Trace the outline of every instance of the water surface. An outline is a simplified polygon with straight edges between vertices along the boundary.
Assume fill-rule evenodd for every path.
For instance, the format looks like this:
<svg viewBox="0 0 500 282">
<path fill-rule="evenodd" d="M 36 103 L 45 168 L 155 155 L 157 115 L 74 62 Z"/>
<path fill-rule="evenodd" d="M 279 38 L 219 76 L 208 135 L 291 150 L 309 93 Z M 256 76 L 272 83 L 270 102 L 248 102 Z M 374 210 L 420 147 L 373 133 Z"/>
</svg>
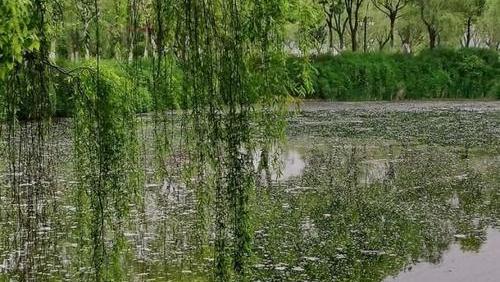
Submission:
<svg viewBox="0 0 500 282">
<path fill-rule="evenodd" d="M 287 144 L 283 145 L 282 171 L 256 172 L 258 186 L 251 196 L 253 245 L 248 275 L 250 281 L 472 281 L 497 281 L 500 276 L 496 262 L 499 258 L 500 189 L 500 102 L 350 103 L 312 102 L 301 106 L 302 112 L 290 113 Z M 33 191 L 31 183 L 22 183 L 14 190 L 7 185 L 12 175 L 4 158 L 0 180 L 3 184 L 0 196 L 0 281 L 87 281 L 94 270 L 81 239 L 89 236 L 81 226 L 82 218 L 75 200 L 75 188 L 78 184 L 72 172 L 72 162 L 70 120 L 61 120 L 56 123 L 47 153 L 50 157 L 43 191 Z M 168 179 L 159 178 L 153 166 L 151 138 L 147 126 L 149 118 L 144 117 L 145 130 L 141 131 L 144 172 L 143 203 L 130 206 L 131 217 L 124 225 L 126 267 L 115 270 L 131 281 L 210 281 L 214 267 L 212 214 L 209 209 L 207 222 L 200 223 L 195 188 L 180 185 L 174 169 Z"/>
</svg>

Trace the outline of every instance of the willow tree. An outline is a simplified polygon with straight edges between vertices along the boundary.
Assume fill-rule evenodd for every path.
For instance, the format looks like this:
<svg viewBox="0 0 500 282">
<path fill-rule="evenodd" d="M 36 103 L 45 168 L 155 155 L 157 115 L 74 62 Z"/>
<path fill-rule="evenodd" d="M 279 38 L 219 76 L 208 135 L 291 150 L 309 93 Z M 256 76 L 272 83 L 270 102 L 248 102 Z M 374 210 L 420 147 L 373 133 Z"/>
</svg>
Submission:
<svg viewBox="0 0 500 282">
<path fill-rule="evenodd" d="M 40 258 L 38 253 L 44 250 L 36 232 L 38 227 L 48 224 L 45 217 L 48 207 L 41 204 L 52 187 L 52 174 L 50 161 L 47 153 L 50 149 L 47 143 L 53 109 L 53 102 L 51 93 L 48 64 L 49 52 L 49 18 L 48 11 L 52 2 L 43 0 L 34 0 L 30 1 L 2 1 L 0 8 L 2 15 L 0 22 L 0 53 L 0 92 L 2 96 L 2 126 L 6 128 L 7 155 L 9 174 L 8 182 L 12 199 L 18 211 L 10 216 L 17 225 L 13 247 L 25 250 L 16 258 L 28 266 L 18 268 L 18 279 L 27 280 L 35 279 L 42 269 L 38 269 Z"/>
<path fill-rule="evenodd" d="M 190 135 L 188 147 L 194 150 L 190 155 L 190 162 L 199 163 L 196 174 L 204 193 L 197 193 L 200 202 L 205 194 L 213 195 L 214 201 L 213 209 L 214 219 L 216 234 L 215 247 L 215 278 L 221 282 L 232 278 L 243 279 L 247 276 L 248 261 L 251 256 L 251 247 L 252 236 L 250 207 L 255 183 L 255 173 L 253 165 L 253 154 L 258 148 L 270 153 L 273 142 L 283 137 L 285 102 L 288 90 L 283 41 L 283 27 L 288 6 L 286 1 L 249 1 L 231 0 L 227 1 L 173 1 L 176 28 L 173 37 L 160 33 L 157 37 L 159 58 L 165 57 L 163 39 L 173 40 L 176 50 L 175 57 L 182 74 L 182 102 L 188 109 L 186 117 L 194 134 Z M 157 32 L 165 32 L 164 17 L 158 16 L 157 21 Z M 166 11 L 166 8 L 157 3 L 157 11 Z M 156 99 L 161 99 L 165 94 L 160 93 Z"/>
<path fill-rule="evenodd" d="M 121 281 L 125 279 L 128 267 L 124 258 L 127 253 L 124 232 L 130 209 L 136 205 L 142 185 L 139 173 L 137 127 L 134 105 L 130 102 L 129 95 L 133 95 L 133 88 L 123 78 L 116 75 L 100 60 L 101 43 L 100 2 L 95 0 L 90 7 L 94 21 L 94 28 L 96 59 L 90 62 L 73 75 L 75 90 L 74 98 L 76 102 L 74 118 L 75 170 L 80 182 L 76 190 L 76 202 L 81 246 L 77 253 L 79 258 L 75 262 L 78 269 L 86 269 L 81 266 L 92 265 L 91 273 L 80 273 L 82 279 L 91 279 L 97 281 Z"/>
<path fill-rule="evenodd" d="M 474 26 L 478 21 L 484 12 L 486 7 L 486 0 L 464 0 L 457 3 L 458 7 L 457 6 L 458 11 L 462 16 L 465 20 L 465 35 L 462 44 L 465 47 L 471 47 L 471 44 L 478 45 L 473 43 L 474 30 Z"/>
<path fill-rule="evenodd" d="M 28 21 L 30 14 L 30 8 L 32 3 L 28 0 L 6 0 L 1 2 L 0 3 L 0 13 L 3 15 L 0 18 L 0 78 L 3 82 L 9 71 L 13 69 L 16 64 L 22 61 L 23 52 L 28 51 L 33 51 L 39 48 L 39 44 L 36 35 L 30 27 Z"/>
<path fill-rule="evenodd" d="M 420 13 L 421 20 L 425 26 L 427 31 L 429 47 L 431 49 L 438 47 L 441 41 L 445 41 L 445 37 L 449 37 L 456 34 L 457 21 L 456 12 L 457 1 L 424 0 L 415 0 Z M 446 28 L 446 32 L 442 32 L 445 30 Z M 461 27 L 459 30 L 462 31 Z"/>
<path fill-rule="evenodd" d="M 486 8 L 483 16 L 480 21 L 479 25 L 483 35 L 485 44 L 490 48 L 494 50 L 500 50 L 500 2 L 493 0 L 488 0 L 486 3 Z"/>
<path fill-rule="evenodd" d="M 413 53 L 417 47 L 425 42 L 425 26 L 421 21 L 419 8 L 411 5 L 406 8 L 405 16 L 401 18 L 398 22 L 397 33 L 401 43 L 401 48 L 404 53 Z"/>
<path fill-rule="evenodd" d="M 215 276 L 217 280 L 226 281 L 233 278 L 244 280 L 248 275 L 248 267 L 252 252 L 252 225 L 251 208 L 255 187 L 254 155 L 258 150 L 267 160 L 284 137 L 286 102 L 291 85 L 286 69 L 286 55 L 284 49 L 284 27 L 290 3 L 286 1 L 277 2 L 273 0 L 255 1 L 232 0 L 228 1 L 177 0 L 163 1 L 153 1 L 155 16 L 154 40 L 155 44 L 152 85 L 155 114 L 155 127 L 164 126 L 166 112 L 176 107 L 177 101 L 183 108 L 186 127 L 192 133 L 186 134 L 189 166 L 193 169 L 197 179 L 192 188 L 197 190 L 198 206 L 215 226 Z M 75 172 L 79 180 L 74 188 L 78 227 L 75 234 L 79 240 L 74 265 L 78 270 L 80 278 L 98 281 L 120 281 L 126 279 L 124 228 L 127 217 L 142 184 L 137 171 L 138 140 L 136 134 L 137 127 L 134 109 L 128 96 L 134 93 L 134 88 L 107 68 L 101 60 L 102 46 L 101 5 L 98 0 L 79 2 L 88 57 L 93 49 L 96 60 L 89 60 L 76 70 L 65 70 L 48 61 L 49 47 L 47 33 L 46 5 L 49 0 L 34 0 L 30 2 L 4 1 L 0 8 L 12 17 L 6 22 L 0 21 L 1 26 L 20 24 L 7 34 L 16 38 L 0 41 L 2 53 L 10 56 L 0 58 L 9 62 L 1 71 L 7 82 L 2 84 L 5 115 L 11 139 L 16 137 L 19 112 L 26 113 L 23 119 L 35 121 L 36 137 L 29 154 L 33 154 L 27 181 L 34 184 L 39 191 L 45 153 L 45 135 L 53 113 L 49 69 L 67 76 L 74 88 L 75 109 L 73 119 L 74 136 Z M 155 128 L 159 160 L 167 160 L 165 155 L 174 140 L 161 128 Z M 138 8 L 130 10 L 136 20 L 139 15 Z M 178 86 L 182 95 L 177 99 L 173 94 Z M 33 207 L 32 197 L 28 197 L 28 207 Z M 18 180 L 13 180 L 13 186 L 19 186 Z M 138 24 L 134 21 L 134 33 Z M 13 148 L 9 150 L 16 157 Z"/>
</svg>

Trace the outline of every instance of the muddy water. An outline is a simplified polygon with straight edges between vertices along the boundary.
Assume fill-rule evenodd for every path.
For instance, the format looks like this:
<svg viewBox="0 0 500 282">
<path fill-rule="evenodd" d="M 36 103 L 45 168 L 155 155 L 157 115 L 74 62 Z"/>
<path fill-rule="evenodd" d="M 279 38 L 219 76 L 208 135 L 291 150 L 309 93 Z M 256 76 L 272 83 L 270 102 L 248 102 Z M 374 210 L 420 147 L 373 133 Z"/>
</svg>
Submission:
<svg viewBox="0 0 500 282">
<path fill-rule="evenodd" d="M 289 114 L 288 142 L 283 145 L 284 153 L 280 156 L 282 167 L 271 172 L 271 183 L 263 174 L 252 198 L 252 227 L 253 233 L 252 256 L 248 280 L 256 281 L 499 281 L 497 262 L 500 257 L 500 102 L 351 103 L 311 102 L 301 106 L 303 111 Z M 71 172 L 72 160 L 69 121 L 61 121 L 56 126 L 50 152 L 55 179 L 47 179 L 47 193 L 38 197 L 33 221 L 26 220 L 30 206 L 25 200 L 31 195 L 31 183 L 23 183 L 15 192 L 6 185 L 10 176 L 6 171 L 0 174 L 0 181 L 4 182 L 0 195 L 0 281 L 86 281 L 93 272 L 91 260 L 82 250 L 81 238 L 87 236 L 84 230 L 80 230 L 78 211 L 72 191 L 77 184 Z M 158 179 L 145 148 L 143 205 L 131 206 L 132 214 L 125 231 L 127 259 L 117 271 L 129 281 L 210 281 L 213 268 L 213 234 L 210 227 L 200 230 L 195 191 L 167 179 Z M 206 238 L 207 246 L 200 247 L 200 238 Z"/>
</svg>

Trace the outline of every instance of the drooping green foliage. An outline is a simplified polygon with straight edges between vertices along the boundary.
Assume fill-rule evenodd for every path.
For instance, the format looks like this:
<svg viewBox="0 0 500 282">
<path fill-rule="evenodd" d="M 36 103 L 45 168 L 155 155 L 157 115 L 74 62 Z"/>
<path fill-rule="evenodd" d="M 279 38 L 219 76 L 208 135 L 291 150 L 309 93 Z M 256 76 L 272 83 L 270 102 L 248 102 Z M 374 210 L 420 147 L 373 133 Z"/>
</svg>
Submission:
<svg viewBox="0 0 500 282">
<path fill-rule="evenodd" d="M 128 101 L 126 89 L 120 87 L 120 78 L 101 66 L 98 78 L 94 72 L 82 74 L 81 80 L 76 87 L 75 97 L 76 101 L 74 118 L 76 171 L 80 181 L 76 195 L 76 205 L 81 218 L 79 231 L 91 236 L 83 239 L 82 247 L 91 250 L 86 255 L 95 268 L 95 281 L 122 280 L 126 269 L 122 258 L 125 247 L 125 239 L 123 235 L 125 224 L 130 208 L 135 204 L 140 192 L 137 156 L 138 148 L 134 106 Z M 81 263 L 88 263 L 83 256 Z M 107 245 L 108 240 L 112 246 Z"/>
<path fill-rule="evenodd" d="M 179 3 L 178 19 L 180 43 L 179 65 L 183 73 L 183 89 L 185 104 L 189 105 L 190 113 L 187 117 L 194 134 L 190 135 L 189 147 L 195 150 L 190 156 L 194 165 L 194 174 L 201 185 L 202 193 L 197 194 L 201 203 L 207 202 L 204 197 L 214 198 L 213 213 L 215 217 L 215 278 L 219 281 L 226 281 L 235 275 L 238 280 L 244 280 L 247 275 L 248 262 L 251 256 L 252 225 L 249 206 L 255 185 L 254 178 L 253 156 L 256 148 L 269 152 L 275 141 L 283 136 L 283 117 L 288 90 L 284 51 L 282 43 L 287 2 L 263 1 L 216 1 L 209 3 L 199 1 Z M 260 125 L 253 128 L 252 124 Z"/>
<path fill-rule="evenodd" d="M 145 113 L 153 110 L 153 97 L 148 83 L 152 74 L 150 67 L 150 61 L 140 62 L 139 67 L 111 60 L 101 60 L 100 66 L 108 75 L 119 91 L 127 93 L 127 99 L 134 112 L 139 113 Z M 75 111 L 75 101 L 74 90 L 75 80 L 70 78 L 67 73 L 58 72 L 54 72 L 51 76 L 53 83 L 53 94 L 55 115 L 58 117 L 71 117 Z M 72 70 L 81 70 L 89 68 L 89 62 L 85 62 L 73 63 L 64 61 L 59 66 L 65 69 Z"/>
<path fill-rule="evenodd" d="M 37 35 L 33 30 L 33 25 L 31 25 L 29 21 L 31 15 L 30 10 L 33 4 L 32 1 L 26 0 L 3 0 L 0 4 L 0 14 L 2 15 L 0 18 L 0 80 L 4 78 L 10 70 L 14 68 L 15 64 L 22 61 L 23 52 L 28 51 L 33 51 L 39 48 L 39 43 Z"/>
<path fill-rule="evenodd" d="M 83 248 L 81 262 L 89 262 L 94 267 L 90 273 L 81 273 L 83 278 L 90 274 L 91 279 L 97 281 L 120 281 L 125 279 L 127 270 L 123 259 L 126 254 L 126 243 L 124 235 L 130 208 L 137 204 L 141 185 L 138 164 L 138 152 L 137 127 L 135 113 L 137 107 L 128 95 L 137 93 L 137 85 L 129 85 L 113 72 L 101 64 L 99 56 L 100 42 L 99 1 L 95 0 L 92 7 L 95 19 L 95 30 L 97 57 L 95 63 L 85 69 L 75 81 L 75 110 L 74 121 L 75 135 L 74 140 L 76 163 L 76 172 L 80 183 L 77 188 L 76 201 L 81 226 L 78 230 L 85 236 L 80 236 L 82 247 L 87 247 L 87 253 Z"/>
<path fill-rule="evenodd" d="M 2 16 L 0 20 L 0 106 L 0 126 L 6 131 L 0 130 L 1 143 L 6 142 L 5 153 L 1 147 L 1 154 L 8 164 L 8 171 L 11 176 L 7 181 L 9 190 L 6 194 L 15 199 L 14 203 L 18 208 L 17 213 L 8 214 L 11 221 L 10 227 L 16 230 L 13 246 L 18 249 L 26 248 L 20 256 L 28 266 L 16 269 L 15 278 L 21 280 L 35 280 L 43 270 L 36 267 L 41 254 L 47 249 L 47 245 L 41 242 L 37 244 L 37 235 L 35 230 L 41 226 L 45 228 L 50 224 L 47 220 L 47 215 L 53 211 L 51 207 L 43 205 L 54 191 L 55 185 L 53 178 L 54 171 L 49 156 L 52 149 L 49 145 L 50 127 L 53 110 L 53 98 L 50 80 L 50 71 L 48 67 L 48 43 L 47 39 L 48 25 L 46 0 L 32 1 L 1 1 L 0 6 Z"/>
</svg>

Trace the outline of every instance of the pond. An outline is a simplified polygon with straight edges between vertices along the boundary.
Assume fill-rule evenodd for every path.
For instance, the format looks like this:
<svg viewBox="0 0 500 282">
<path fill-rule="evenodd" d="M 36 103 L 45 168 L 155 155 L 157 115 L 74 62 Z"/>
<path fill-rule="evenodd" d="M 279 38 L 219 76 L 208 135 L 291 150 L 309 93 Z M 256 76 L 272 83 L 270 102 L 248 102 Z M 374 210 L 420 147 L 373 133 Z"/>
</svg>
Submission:
<svg viewBox="0 0 500 282">
<path fill-rule="evenodd" d="M 255 157 L 257 185 L 250 195 L 251 251 L 246 277 L 248 281 L 471 281 L 497 281 L 500 274 L 497 266 L 500 256 L 500 102 L 329 103 L 325 102 L 308 102 L 300 106 L 302 111 L 291 111 L 288 118 L 287 140 L 280 150 L 281 169 L 261 170 Z M 75 199 L 82 196 L 75 192 L 78 182 L 74 175 L 70 120 L 59 120 L 54 123 L 46 153 L 48 160 L 44 165 L 48 176 L 40 180 L 44 189 L 33 189 L 33 183 L 22 183 L 11 189 L 8 183 L 14 177 L 23 178 L 22 172 L 16 172 L 6 158 L 1 160 L 0 221 L 0 281 L 87 281 L 96 268 L 88 251 L 93 234 L 83 227 L 82 214 Z M 179 171 L 172 170 L 168 178 L 159 178 L 154 169 L 148 116 L 139 118 L 143 124 L 141 152 L 144 185 L 140 204 L 130 204 L 130 215 L 125 222 L 119 222 L 122 232 L 119 265 L 127 266 L 110 270 L 125 281 L 211 281 L 213 277 L 215 232 L 211 212 L 206 212 L 208 224 L 201 224 L 196 188 L 178 184 Z M 27 125 L 13 142 L 22 142 L 33 128 Z M 111 250 L 106 259 L 111 261 L 118 259 Z M 35 158 L 21 162 L 36 162 Z M 111 245 L 107 240 L 102 245 Z"/>
</svg>

